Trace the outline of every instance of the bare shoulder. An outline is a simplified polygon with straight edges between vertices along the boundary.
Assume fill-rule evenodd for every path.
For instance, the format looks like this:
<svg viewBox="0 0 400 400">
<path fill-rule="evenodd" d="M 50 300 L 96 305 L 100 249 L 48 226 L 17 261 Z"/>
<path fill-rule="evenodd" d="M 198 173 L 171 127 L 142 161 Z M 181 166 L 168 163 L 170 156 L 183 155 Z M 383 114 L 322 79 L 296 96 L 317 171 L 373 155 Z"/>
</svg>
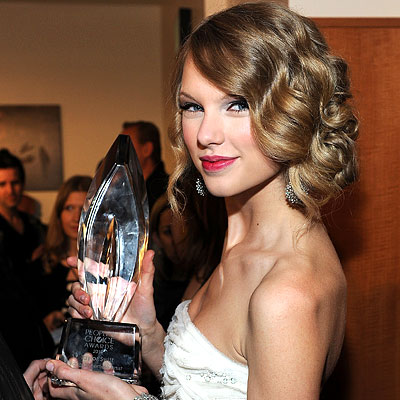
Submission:
<svg viewBox="0 0 400 400">
<path fill-rule="evenodd" d="M 256 322 L 262 316 L 263 321 L 293 315 L 306 315 L 310 313 L 315 315 L 324 312 L 334 311 L 345 301 L 346 293 L 346 281 L 339 261 L 330 257 L 326 260 L 324 257 L 313 259 L 306 256 L 293 256 L 281 257 L 274 267 L 264 278 L 252 294 L 249 306 L 250 316 L 256 317 Z"/>
<path fill-rule="evenodd" d="M 305 381 L 309 380 L 315 385 L 330 374 L 339 356 L 344 334 L 346 307 L 346 282 L 339 261 L 330 255 L 319 256 L 312 252 L 306 256 L 292 254 L 279 258 L 275 266 L 262 280 L 250 297 L 248 313 L 248 327 L 246 344 L 247 358 L 253 365 L 261 365 L 267 361 L 274 366 L 280 365 L 283 372 L 291 366 L 299 366 L 292 372 L 296 375 L 305 363 L 309 362 L 308 378 L 304 377 Z"/>
</svg>

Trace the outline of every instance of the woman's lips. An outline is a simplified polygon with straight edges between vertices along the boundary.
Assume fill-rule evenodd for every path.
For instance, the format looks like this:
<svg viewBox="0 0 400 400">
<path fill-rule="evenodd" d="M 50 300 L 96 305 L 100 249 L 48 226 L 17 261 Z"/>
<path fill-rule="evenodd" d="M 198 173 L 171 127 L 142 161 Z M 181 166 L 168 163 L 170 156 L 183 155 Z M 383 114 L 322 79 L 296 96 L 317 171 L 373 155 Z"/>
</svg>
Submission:
<svg viewBox="0 0 400 400">
<path fill-rule="evenodd" d="M 208 156 L 206 157 L 201 157 L 202 165 L 203 169 L 206 171 L 212 172 L 219 171 L 227 167 L 232 164 L 236 161 L 236 158 L 230 158 L 215 156 Z"/>
</svg>

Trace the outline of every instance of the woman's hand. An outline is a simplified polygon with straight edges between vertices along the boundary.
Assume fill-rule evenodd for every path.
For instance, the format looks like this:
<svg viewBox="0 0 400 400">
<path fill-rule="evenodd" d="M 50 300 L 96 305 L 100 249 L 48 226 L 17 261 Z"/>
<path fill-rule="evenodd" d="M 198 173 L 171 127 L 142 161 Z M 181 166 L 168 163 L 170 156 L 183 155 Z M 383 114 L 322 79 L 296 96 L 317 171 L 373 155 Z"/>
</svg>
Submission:
<svg viewBox="0 0 400 400">
<path fill-rule="evenodd" d="M 51 396 L 58 399 L 87 400 L 131 400 L 142 393 L 148 393 L 144 387 L 129 384 L 114 376 L 101 372 L 97 372 L 70 367 L 64 362 L 56 360 L 47 361 L 46 368 L 53 375 L 62 380 L 66 380 L 72 382 L 76 386 L 59 386 L 49 382 L 49 387 Z"/>
<path fill-rule="evenodd" d="M 23 375 L 33 395 L 35 400 L 42 400 L 46 399 L 49 392 L 47 377 L 46 363 L 50 360 L 48 359 L 43 359 L 41 360 L 36 360 L 31 363 Z"/>
<path fill-rule="evenodd" d="M 153 297 L 153 281 L 155 268 L 153 263 L 154 251 L 150 250 L 145 253 L 143 260 L 140 283 L 137 288 L 132 300 L 127 311 L 123 317 L 121 322 L 134 323 L 138 325 L 142 331 L 142 335 L 145 335 L 147 331 L 153 329 L 156 323 L 156 315 Z M 93 310 L 90 306 L 90 296 L 82 289 L 80 284 L 77 282 L 72 285 L 72 293 L 68 300 L 69 307 L 68 311 L 71 316 L 75 318 L 91 318 L 93 314 Z M 68 258 L 68 263 L 71 263 L 72 258 Z"/>
<path fill-rule="evenodd" d="M 153 296 L 153 281 L 155 269 L 153 262 L 154 251 L 150 250 L 145 253 L 142 264 L 140 283 L 122 320 L 122 322 L 131 323 L 135 323 L 140 327 L 142 335 L 146 335 L 148 330 L 152 330 L 157 322 Z"/>
<path fill-rule="evenodd" d="M 157 320 L 153 296 L 153 281 L 155 269 L 153 263 L 154 251 L 150 250 L 145 253 L 143 260 L 140 282 L 127 310 L 121 321 L 127 323 L 133 323 L 138 325 L 142 336 L 142 357 L 153 372 L 157 376 L 161 367 L 164 349 L 163 342 L 165 336 L 165 332 Z M 81 287 L 79 283 L 74 283 L 72 287 L 72 294 L 68 300 L 69 306 L 68 311 L 73 318 L 92 318 L 93 312 L 90 306 L 90 297 Z"/>
<path fill-rule="evenodd" d="M 164 330 L 156 318 L 156 312 L 154 304 L 153 291 L 153 283 L 155 268 L 153 263 L 154 251 L 150 250 L 145 253 L 143 260 L 140 283 L 132 300 L 123 318 L 122 322 L 132 322 L 137 324 L 140 329 L 142 337 L 142 356 L 147 365 L 157 377 L 161 378 L 159 375 L 159 371 L 162 365 L 162 360 L 164 352 L 164 343 L 165 334 Z"/>
<path fill-rule="evenodd" d="M 71 287 L 71 294 L 68 299 L 68 306 L 69 304 L 68 313 L 74 318 L 91 318 L 93 314 L 93 311 L 89 305 L 90 301 L 90 297 L 81 287 L 80 282 L 74 282 Z M 67 263 L 70 268 L 77 268 L 78 261 L 77 257 L 67 257 Z"/>
<path fill-rule="evenodd" d="M 93 314 L 93 310 L 89 305 L 90 301 L 90 297 L 81 287 L 80 282 L 76 282 L 72 284 L 71 289 L 72 294 L 68 297 L 68 313 L 74 318 L 91 318 Z"/>
</svg>

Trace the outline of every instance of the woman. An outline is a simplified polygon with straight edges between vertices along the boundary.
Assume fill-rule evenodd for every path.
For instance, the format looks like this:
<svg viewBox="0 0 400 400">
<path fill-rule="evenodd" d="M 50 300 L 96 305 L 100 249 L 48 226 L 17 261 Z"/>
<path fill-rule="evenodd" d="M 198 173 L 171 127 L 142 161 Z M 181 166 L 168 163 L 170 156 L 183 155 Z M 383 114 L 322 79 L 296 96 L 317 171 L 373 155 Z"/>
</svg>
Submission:
<svg viewBox="0 0 400 400">
<path fill-rule="evenodd" d="M 64 321 L 67 309 L 66 302 L 70 293 L 72 283 L 78 280 L 76 270 L 69 268 L 66 262 L 67 257 L 76 255 L 77 251 L 77 241 L 78 227 L 80 215 L 91 180 L 90 176 L 81 176 L 77 175 L 71 177 L 62 184 L 58 192 L 53 210 L 51 216 L 45 241 L 43 261 L 44 267 L 44 275 L 41 285 L 43 286 L 40 293 L 44 294 L 42 301 L 41 308 L 44 316 L 44 321 L 49 331 L 55 333 Z"/>
<path fill-rule="evenodd" d="M 339 356 L 344 334 L 346 302 L 346 283 L 339 260 L 321 220 L 319 208 L 356 178 L 355 141 L 358 131 L 358 123 L 347 100 L 351 97 L 345 62 L 330 54 L 323 37 L 312 22 L 277 4 L 261 3 L 239 5 L 221 12 L 204 21 L 190 36 L 179 53 L 173 88 L 177 106 L 176 123 L 171 139 L 177 158 L 177 165 L 170 182 L 169 193 L 174 211 L 179 212 L 185 207 L 185 189 L 196 181 L 200 193 L 225 198 L 228 224 L 220 263 L 192 300 L 179 305 L 166 335 L 156 319 L 152 302 L 152 253 L 148 252 L 144 258 L 142 282 L 123 320 L 138 322 L 143 334 L 143 357 L 154 372 L 161 370 L 164 397 L 168 399 L 207 399 L 211 398 L 260 399 L 318 399 L 322 384 L 331 373 Z M 113 377 L 101 378 L 90 372 L 73 369 L 52 360 L 46 366 L 58 376 L 79 383 L 79 388 L 51 388 L 53 396 L 64 398 L 125 399 L 149 399 L 143 387 L 126 385 Z M 76 287 L 70 301 L 72 315 L 90 317 L 92 312 L 83 291 Z"/>
</svg>

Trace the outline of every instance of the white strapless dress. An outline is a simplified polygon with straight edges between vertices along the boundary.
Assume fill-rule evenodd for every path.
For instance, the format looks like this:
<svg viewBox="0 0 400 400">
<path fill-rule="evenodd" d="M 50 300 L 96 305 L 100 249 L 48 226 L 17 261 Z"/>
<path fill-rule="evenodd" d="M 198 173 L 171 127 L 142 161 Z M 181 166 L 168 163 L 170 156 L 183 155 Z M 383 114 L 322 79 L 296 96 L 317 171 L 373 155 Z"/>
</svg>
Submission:
<svg viewBox="0 0 400 400">
<path fill-rule="evenodd" d="M 191 321 L 188 312 L 189 301 L 184 301 L 177 308 L 168 329 L 165 341 L 165 350 L 163 367 L 161 369 L 161 374 L 163 378 L 162 389 L 163 395 L 166 399 L 181 400 L 230 400 L 247 399 L 247 393 L 248 367 L 233 360 L 216 349 L 196 327 Z"/>
</svg>

